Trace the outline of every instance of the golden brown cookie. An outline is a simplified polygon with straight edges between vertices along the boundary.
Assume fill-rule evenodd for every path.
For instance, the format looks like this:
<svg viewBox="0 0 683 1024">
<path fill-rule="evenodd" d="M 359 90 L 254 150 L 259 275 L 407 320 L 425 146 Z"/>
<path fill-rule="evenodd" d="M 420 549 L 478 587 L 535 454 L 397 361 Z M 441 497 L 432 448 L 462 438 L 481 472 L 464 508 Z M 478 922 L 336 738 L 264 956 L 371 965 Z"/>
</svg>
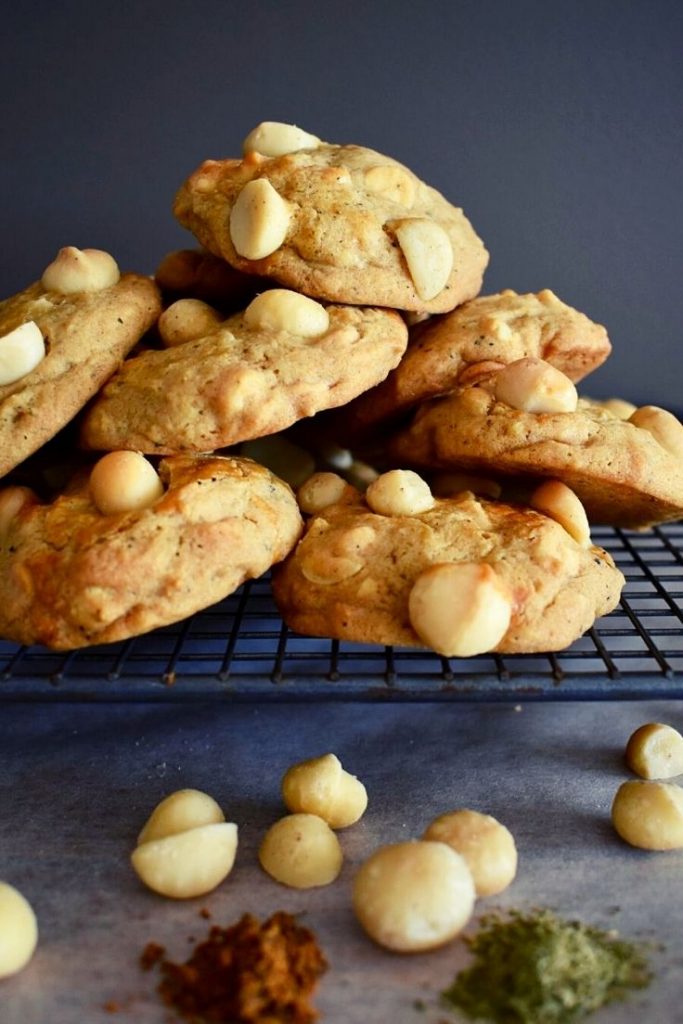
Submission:
<svg viewBox="0 0 683 1024">
<path fill-rule="evenodd" d="M 174 206 L 175 216 L 210 251 L 238 269 L 275 279 L 283 284 L 317 298 L 359 305 L 380 305 L 398 309 L 437 312 L 447 311 L 478 293 L 489 255 L 464 214 L 397 161 L 361 146 L 327 144 L 291 126 L 265 123 L 246 138 L 244 159 L 208 160 L 180 187 Z"/>
<path fill-rule="evenodd" d="M 161 351 L 148 351 L 128 361 L 105 388 L 85 417 L 82 441 L 87 448 L 107 450 L 128 446 L 147 453 L 206 452 L 279 431 L 299 419 L 343 403 L 383 378 L 397 363 L 407 344 L 407 330 L 399 315 L 389 310 L 333 306 L 327 307 L 288 290 L 272 289 L 259 296 L 244 312 L 231 317 L 197 338 Z M 162 334 L 170 309 L 159 322 Z"/>
<path fill-rule="evenodd" d="M 20 463 L 66 425 L 118 368 L 127 354 L 158 317 L 161 310 L 159 291 L 152 280 L 132 273 L 120 276 L 113 260 L 105 252 L 95 259 L 88 255 L 95 251 L 66 248 L 46 271 L 43 279 L 0 304 L 0 372 L 4 367 L 7 348 L 13 346 L 12 360 L 21 376 L 0 385 L 0 477 Z M 3 382 L 15 374 L 8 373 L 2 377 Z"/>
<path fill-rule="evenodd" d="M 407 351 L 397 368 L 379 385 L 364 394 L 334 415 L 339 437 L 358 438 L 385 422 L 391 422 L 421 401 L 449 392 L 460 383 L 495 364 L 506 364 L 524 357 L 542 358 L 565 373 L 573 381 L 578 381 L 603 363 L 612 349 L 605 328 L 564 303 L 548 289 L 535 294 L 518 294 L 511 290 L 472 299 L 446 315 L 434 318 L 413 328 Z"/>
<path fill-rule="evenodd" d="M 154 273 L 156 282 L 164 294 L 165 300 L 170 303 L 184 297 L 192 297 L 213 305 L 227 314 L 244 308 L 257 293 L 271 286 L 271 281 L 238 271 L 225 261 L 207 252 L 199 250 L 176 250 L 166 255 Z"/>
<path fill-rule="evenodd" d="M 559 650 L 567 646 L 617 603 L 624 579 L 608 554 L 600 548 L 576 541 L 557 521 L 535 511 L 481 499 L 466 491 L 451 499 L 434 499 L 416 474 L 399 471 L 382 476 L 368 490 L 365 500 L 349 486 L 312 478 L 302 488 L 302 507 L 319 509 L 308 522 L 305 535 L 290 556 L 273 574 L 273 589 L 280 612 L 289 626 L 298 632 L 362 642 L 432 647 L 442 654 L 467 656 L 492 650 L 507 653 Z"/>
<path fill-rule="evenodd" d="M 160 492 L 138 510 L 101 512 L 103 488 L 92 487 L 86 475 L 50 504 L 41 504 L 12 488 L 0 493 L 0 577 L 3 581 L 0 608 L 0 636 L 25 644 L 40 643 L 56 649 L 68 649 L 123 639 L 181 619 L 225 597 L 248 578 L 259 576 L 289 551 L 301 532 L 301 518 L 290 488 L 264 468 L 244 459 L 181 456 L 163 460 L 159 466 Z"/>
<path fill-rule="evenodd" d="M 495 374 L 477 386 L 463 387 L 444 397 L 431 400 L 420 407 L 412 423 L 388 443 L 388 453 L 395 464 L 437 469 L 453 469 L 496 476 L 550 477 L 563 481 L 580 497 L 591 521 L 638 529 L 683 516 L 683 428 L 671 414 L 659 409 L 647 424 L 640 409 L 629 420 L 620 419 L 598 403 L 579 400 L 571 411 L 535 412 L 516 407 L 496 394 Z"/>
</svg>

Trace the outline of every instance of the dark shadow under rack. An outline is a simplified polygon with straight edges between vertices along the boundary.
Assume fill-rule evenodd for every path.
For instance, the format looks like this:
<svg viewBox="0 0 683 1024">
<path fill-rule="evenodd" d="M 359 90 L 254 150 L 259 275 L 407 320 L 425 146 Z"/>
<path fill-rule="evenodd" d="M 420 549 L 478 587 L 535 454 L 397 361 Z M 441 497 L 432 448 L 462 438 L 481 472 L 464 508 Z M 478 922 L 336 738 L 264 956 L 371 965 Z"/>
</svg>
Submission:
<svg viewBox="0 0 683 1024">
<path fill-rule="evenodd" d="M 593 540 L 610 551 L 628 580 L 619 607 L 566 651 L 550 654 L 504 656 L 484 655 L 470 659 L 448 659 L 420 650 L 363 645 L 298 636 L 284 626 L 274 606 L 267 577 L 247 584 L 225 601 L 178 624 L 121 643 L 62 654 L 0 641 L 0 701 L 187 701 L 213 699 L 246 700 L 412 700 L 481 701 L 486 700 L 683 698 L 683 522 L 640 533 L 604 527 L 593 528 Z"/>
</svg>

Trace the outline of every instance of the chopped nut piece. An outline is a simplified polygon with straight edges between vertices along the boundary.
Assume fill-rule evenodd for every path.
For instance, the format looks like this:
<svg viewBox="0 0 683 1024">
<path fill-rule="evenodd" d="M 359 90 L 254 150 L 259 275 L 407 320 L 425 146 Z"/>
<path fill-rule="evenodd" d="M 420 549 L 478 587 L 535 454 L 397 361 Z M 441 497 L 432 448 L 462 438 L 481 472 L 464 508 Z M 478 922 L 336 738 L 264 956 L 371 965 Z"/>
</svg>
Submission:
<svg viewBox="0 0 683 1024">
<path fill-rule="evenodd" d="M 453 252 L 451 242 L 445 231 L 439 224 L 427 219 L 415 218 L 399 221 L 394 228 L 395 234 L 407 263 L 409 272 L 419 297 L 425 302 L 431 300 L 442 291 L 449 279 L 453 266 Z"/>
<path fill-rule="evenodd" d="M 519 410 L 532 413 L 563 413 L 576 411 L 578 400 L 576 388 L 566 375 L 543 360 L 530 357 L 517 360 L 500 370 L 494 380 L 493 386 L 495 399 Z"/>
<path fill-rule="evenodd" d="M 238 254 L 246 259 L 255 260 L 267 257 L 278 249 L 286 237 L 290 220 L 290 212 L 286 203 L 266 178 L 252 180 L 246 184 L 240 193 L 230 213 L 230 236 Z"/>
<path fill-rule="evenodd" d="M 201 300 L 192 298 L 185 298 L 177 301 L 167 308 L 162 314 L 158 323 L 158 330 L 165 347 L 173 347 L 208 335 L 224 320 L 223 316 L 214 308 Z"/>
<path fill-rule="evenodd" d="M 529 502 L 531 507 L 545 514 L 560 524 L 574 540 L 583 547 L 591 546 L 590 528 L 585 510 L 580 500 L 572 490 L 559 480 L 549 480 L 537 488 L 532 494 Z"/>
<path fill-rule="evenodd" d="M 45 357 L 46 353 L 45 343 L 41 330 L 34 321 L 28 321 L 7 334 L 0 338 L 0 386 L 12 384 L 26 376 L 40 364 Z"/>
<path fill-rule="evenodd" d="M 649 432 L 660 444 L 664 448 L 677 458 L 683 459 L 683 424 L 671 413 L 664 409 L 654 406 L 645 406 L 637 409 L 630 417 L 629 422 L 636 426 Z"/>
<path fill-rule="evenodd" d="M 392 165 L 380 165 L 369 169 L 365 172 L 364 179 L 365 187 L 371 192 L 382 196 L 407 208 L 411 208 L 415 200 L 416 186 L 415 181 L 403 168 Z"/>
<path fill-rule="evenodd" d="M 276 157 L 304 149 L 317 148 L 322 140 L 294 125 L 280 122 L 262 122 L 248 134 L 243 143 L 243 153 L 257 152 L 269 157 Z"/>
</svg>

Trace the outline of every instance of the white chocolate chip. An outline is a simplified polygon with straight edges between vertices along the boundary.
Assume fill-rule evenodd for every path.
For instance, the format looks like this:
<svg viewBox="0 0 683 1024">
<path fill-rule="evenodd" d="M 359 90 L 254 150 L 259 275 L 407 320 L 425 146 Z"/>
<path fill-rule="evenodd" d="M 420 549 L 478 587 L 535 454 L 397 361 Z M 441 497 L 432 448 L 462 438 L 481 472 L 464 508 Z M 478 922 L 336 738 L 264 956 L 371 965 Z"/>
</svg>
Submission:
<svg viewBox="0 0 683 1024">
<path fill-rule="evenodd" d="M 320 472 L 312 475 L 299 489 L 297 493 L 297 500 L 302 511 L 307 514 L 314 515 L 331 505 L 337 503 L 343 495 L 347 487 L 346 483 L 338 474 L 327 472 Z"/>
<path fill-rule="evenodd" d="M 531 507 L 543 513 L 559 523 L 574 540 L 583 547 L 591 547 L 590 527 L 583 504 L 574 492 L 569 487 L 559 480 L 549 480 L 540 485 L 532 494 L 529 503 Z"/>
<path fill-rule="evenodd" d="M 317 148 L 321 143 L 320 139 L 294 125 L 280 122 L 262 122 L 248 134 L 243 143 L 243 153 L 257 152 L 269 157 L 276 157 L 304 149 Z"/>
<path fill-rule="evenodd" d="M 648 431 L 662 447 L 675 457 L 683 460 L 683 424 L 672 414 L 666 410 L 655 406 L 645 406 L 637 409 L 630 417 L 629 422 L 635 426 Z"/>
<path fill-rule="evenodd" d="M 22 486 L 11 486 L 0 490 L 0 537 L 6 533 L 12 520 L 25 506 L 37 503 L 37 496 L 30 488 Z"/>
<path fill-rule="evenodd" d="M 365 497 L 369 507 L 377 514 L 389 516 L 405 516 L 416 515 L 426 511 L 433 507 L 434 501 L 429 485 L 416 473 L 410 470 L 393 470 L 382 474 L 368 486 Z"/>
<path fill-rule="evenodd" d="M 439 294 L 447 283 L 453 268 L 453 252 L 450 238 L 440 225 L 431 220 L 417 218 L 400 221 L 395 225 L 394 232 L 401 248 L 417 293 L 423 301 L 429 301 Z"/>
<path fill-rule="evenodd" d="M 99 291 L 114 285 L 120 280 L 120 274 L 118 265 L 111 255 L 104 251 L 95 249 L 81 250 L 72 246 L 61 248 L 56 258 L 46 269 L 41 279 L 44 288 L 64 294 Z"/>
<path fill-rule="evenodd" d="M 237 826 L 233 823 L 222 822 L 207 825 L 146 842 L 138 846 L 131 855 L 131 863 L 139 878 L 152 890 L 162 895 L 178 899 L 184 899 L 203 895 L 211 891 L 225 879 L 233 867 L 237 848 Z"/>
<path fill-rule="evenodd" d="M 10 977 L 24 968 L 30 960 L 35 950 L 38 939 L 38 931 L 36 917 L 32 907 L 21 893 L 8 883 L 0 882 L 0 979 Z"/>
<path fill-rule="evenodd" d="M 144 509 L 152 505 L 164 492 L 163 485 L 155 469 L 140 453 L 131 451 L 115 451 L 103 456 L 93 467 L 90 477 L 90 495 L 93 502 L 100 512 L 107 515 Z"/>
<path fill-rule="evenodd" d="M 158 322 L 158 328 L 161 339 L 166 347 L 173 347 L 200 338 L 204 337 L 214 331 L 224 318 L 215 308 L 200 300 L 192 298 L 184 298 L 173 303 L 162 314 Z"/>
<path fill-rule="evenodd" d="M 138 836 L 138 845 L 154 840 L 160 839 L 196 828 L 225 821 L 225 817 L 221 809 L 214 799 L 206 793 L 192 789 L 184 789 L 172 793 L 158 804 Z"/>
<path fill-rule="evenodd" d="M 442 563 L 428 567 L 419 575 L 409 595 L 409 616 L 412 627 L 425 645 L 448 657 L 453 656 L 468 657 L 491 651 L 500 643 L 509 627 L 512 610 L 512 600 L 508 588 L 492 567 L 485 563 Z"/>
<path fill-rule="evenodd" d="M 416 184 L 411 175 L 403 168 L 392 165 L 380 165 L 368 169 L 365 173 L 364 178 L 365 187 L 371 192 L 407 208 L 411 208 L 415 202 Z"/>
<path fill-rule="evenodd" d="M 325 307 L 318 302 L 296 292 L 285 289 L 271 289 L 256 296 L 244 312 L 244 321 L 247 326 L 254 329 L 261 329 L 288 333 L 306 338 L 318 337 L 329 331 L 329 315 Z"/>
<path fill-rule="evenodd" d="M 246 184 L 239 194 L 230 214 L 230 236 L 238 254 L 246 259 L 255 260 L 265 258 L 277 250 L 285 239 L 290 223 L 290 208 L 267 179 L 259 177 Z"/>
<path fill-rule="evenodd" d="M 44 358 L 46 353 L 44 338 L 40 329 L 34 321 L 29 321 L 16 328 L 8 334 L 0 338 L 0 386 L 14 383 L 24 377 L 37 367 Z"/>
<path fill-rule="evenodd" d="M 575 411 L 578 403 L 578 395 L 574 385 L 565 374 L 541 359 L 529 357 L 517 360 L 500 370 L 493 383 L 494 395 L 496 400 L 521 411 L 533 413 L 566 413 Z"/>
</svg>

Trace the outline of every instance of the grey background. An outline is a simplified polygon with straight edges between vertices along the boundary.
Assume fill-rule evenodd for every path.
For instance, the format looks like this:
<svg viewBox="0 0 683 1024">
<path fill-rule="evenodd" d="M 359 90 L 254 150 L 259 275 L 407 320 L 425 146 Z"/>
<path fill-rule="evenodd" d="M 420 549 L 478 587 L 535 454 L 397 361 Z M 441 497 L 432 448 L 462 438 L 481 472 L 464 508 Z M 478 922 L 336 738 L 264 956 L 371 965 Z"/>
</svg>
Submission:
<svg viewBox="0 0 683 1024">
<path fill-rule="evenodd" d="M 292 121 L 331 141 L 361 142 L 401 159 L 467 212 L 493 256 L 483 290 L 553 288 L 562 298 L 607 325 L 614 345 L 613 358 L 583 386 L 592 395 L 620 394 L 681 409 L 677 368 L 680 334 L 683 7 L 675 0 L 594 0 L 569 3 L 495 0 L 412 3 L 196 0 L 106 4 L 71 0 L 57 4 L 29 2 L 4 7 L 0 88 L 2 142 L 0 294 L 9 294 L 37 277 L 60 245 L 107 247 L 125 267 L 151 272 L 166 252 L 191 240 L 170 215 L 172 196 L 183 179 L 203 158 L 237 155 L 244 135 L 261 119 Z"/>
</svg>

